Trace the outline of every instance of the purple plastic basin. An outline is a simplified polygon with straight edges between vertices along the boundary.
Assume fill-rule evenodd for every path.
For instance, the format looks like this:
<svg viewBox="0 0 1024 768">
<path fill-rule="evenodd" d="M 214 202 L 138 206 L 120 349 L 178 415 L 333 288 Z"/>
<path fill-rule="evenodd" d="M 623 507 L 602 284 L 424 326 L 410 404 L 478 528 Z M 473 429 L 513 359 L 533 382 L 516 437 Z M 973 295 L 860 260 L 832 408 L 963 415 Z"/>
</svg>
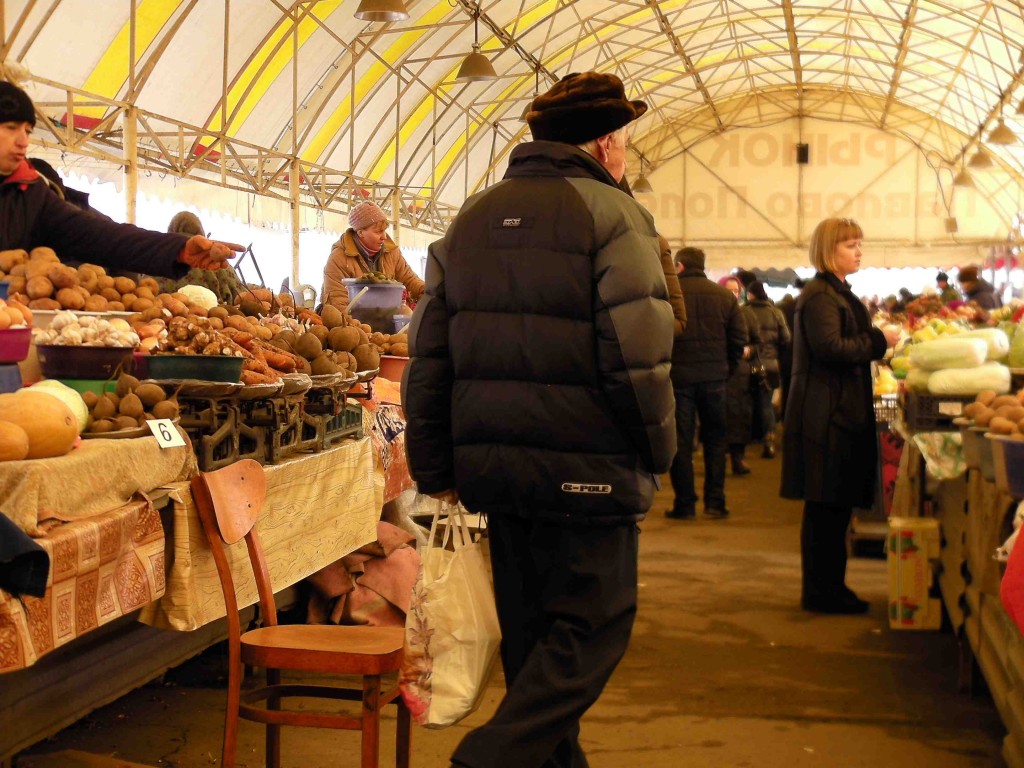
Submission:
<svg viewBox="0 0 1024 768">
<path fill-rule="evenodd" d="M 31 340 L 31 327 L 0 330 L 0 363 L 4 364 L 20 362 L 26 359 L 29 351 Z"/>
</svg>

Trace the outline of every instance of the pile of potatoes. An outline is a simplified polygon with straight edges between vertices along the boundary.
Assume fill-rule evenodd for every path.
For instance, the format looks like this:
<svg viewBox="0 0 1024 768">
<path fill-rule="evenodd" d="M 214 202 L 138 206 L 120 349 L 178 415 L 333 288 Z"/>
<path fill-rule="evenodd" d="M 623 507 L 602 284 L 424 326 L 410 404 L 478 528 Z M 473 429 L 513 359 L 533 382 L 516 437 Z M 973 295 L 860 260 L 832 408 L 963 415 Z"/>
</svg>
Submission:
<svg viewBox="0 0 1024 768">
<path fill-rule="evenodd" d="M 114 277 L 107 275 L 103 267 L 85 263 L 76 269 L 61 263 L 56 253 L 48 247 L 37 247 L 30 252 L 20 249 L 0 251 L 0 278 L 9 281 L 9 296 L 33 309 L 44 310 L 59 310 L 64 309 L 95 312 L 116 311 L 142 312 L 154 305 L 160 287 L 155 279 L 146 277 L 138 282 L 126 277 Z"/>
<path fill-rule="evenodd" d="M 145 426 L 146 421 L 152 419 L 176 419 L 180 413 L 176 399 L 169 398 L 159 385 L 149 382 L 141 382 L 133 376 L 124 373 L 118 377 L 115 392 L 106 392 L 102 395 L 89 391 L 81 396 L 90 411 L 85 432 L 92 434 L 101 434 L 134 429 Z"/>
<path fill-rule="evenodd" d="M 288 329 L 278 333 L 270 342 L 281 349 L 298 355 L 308 361 L 312 375 L 324 375 L 345 372 L 353 373 L 378 369 L 380 361 L 380 349 L 370 342 L 369 326 L 364 327 L 347 315 L 331 305 L 326 305 L 322 311 L 319 323 L 311 323 L 303 334 Z"/>
<path fill-rule="evenodd" d="M 975 401 L 964 408 L 964 415 L 973 421 L 975 426 L 987 428 L 992 433 L 1005 435 L 1024 441 L 1024 388 L 1015 394 L 998 395 L 989 389 L 978 394 Z"/>
</svg>

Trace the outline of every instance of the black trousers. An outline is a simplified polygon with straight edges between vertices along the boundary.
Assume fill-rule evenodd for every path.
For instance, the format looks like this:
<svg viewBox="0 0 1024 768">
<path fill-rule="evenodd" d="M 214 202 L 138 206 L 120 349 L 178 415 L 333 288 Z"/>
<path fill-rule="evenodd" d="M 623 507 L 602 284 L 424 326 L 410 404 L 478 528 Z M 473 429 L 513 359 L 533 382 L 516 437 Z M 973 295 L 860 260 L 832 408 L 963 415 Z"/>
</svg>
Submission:
<svg viewBox="0 0 1024 768">
<path fill-rule="evenodd" d="M 489 515 L 489 537 L 497 610 L 503 636 L 501 650 L 507 693 L 490 721 L 466 735 L 452 756 L 453 764 L 470 768 L 587 768 L 588 763 L 578 743 L 579 719 L 596 700 L 627 649 L 636 611 L 638 528 L 632 524 L 607 527 L 569 527 L 504 515 Z"/>
<path fill-rule="evenodd" d="M 847 547 L 846 536 L 852 514 L 852 508 L 805 501 L 801 531 L 802 577 L 803 598 L 826 598 L 841 597 L 845 589 L 845 579 L 847 560 Z"/>
</svg>

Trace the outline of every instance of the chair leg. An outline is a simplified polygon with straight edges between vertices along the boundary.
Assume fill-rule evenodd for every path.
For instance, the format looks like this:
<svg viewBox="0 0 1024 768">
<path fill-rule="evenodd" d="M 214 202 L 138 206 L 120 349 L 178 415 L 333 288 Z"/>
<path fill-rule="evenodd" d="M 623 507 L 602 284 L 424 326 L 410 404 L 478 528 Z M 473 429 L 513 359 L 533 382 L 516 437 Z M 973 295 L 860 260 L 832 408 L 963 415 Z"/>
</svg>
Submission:
<svg viewBox="0 0 1024 768">
<path fill-rule="evenodd" d="M 379 730 L 381 677 L 377 675 L 365 675 L 363 678 L 361 768 L 379 768 Z"/>
<path fill-rule="evenodd" d="M 265 733 L 266 747 L 266 768 L 281 768 L 281 725 L 267 724 Z M 281 684 L 281 674 L 279 670 L 267 668 L 266 673 L 267 684 L 271 686 Z M 280 697 L 276 695 L 270 695 L 267 700 L 266 705 L 268 709 L 275 710 L 280 709 Z"/>
<path fill-rule="evenodd" d="M 242 668 L 240 661 L 229 658 L 228 671 L 227 698 L 225 716 L 225 727 L 222 751 L 222 768 L 234 768 L 235 762 L 239 721 L 240 692 Z"/>
<path fill-rule="evenodd" d="M 396 751 L 396 768 L 410 768 L 411 737 L 411 714 L 400 695 L 397 700 Z"/>
</svg>

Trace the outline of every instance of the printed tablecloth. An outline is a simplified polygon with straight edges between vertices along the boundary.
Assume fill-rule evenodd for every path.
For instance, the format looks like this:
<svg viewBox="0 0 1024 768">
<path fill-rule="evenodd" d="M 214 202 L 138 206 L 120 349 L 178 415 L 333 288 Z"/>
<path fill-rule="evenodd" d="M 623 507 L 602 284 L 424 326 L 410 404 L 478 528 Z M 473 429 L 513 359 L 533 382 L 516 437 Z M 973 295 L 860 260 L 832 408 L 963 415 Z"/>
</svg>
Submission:
<svg viewBox="0 0 1024 768">
<path fill-rule="evenodd" d="M 131 439 L 87 439 L 65 456 L 43 459 L 0 462 L 0 493 L 4 514 L 29 535 L 35 536 L 40 533 L 39 522 L 49 519 L 71 521 L 104 514 L 125 504 L 138 492 L 147 493 L 156 488 L 188 477 L 195 468 L 195 457 L 189 447 L 160 449 L 154 436 Z"/>
<path fill-rule="evenodd" d="M 37 541 L 51 556 L 50 576 L 43 598 L 25 596 L 18 598 L 0 589 L 0 672 L 9 672 L 31 666 L 43 655 L 100 626 L 142 607 L 163 595 L 165 587 L 164 537 L 159 514 L 149 501 L 140 498 L 118 508 L 89 518 L 58 525 Z"/>
<path fill-rule="evenodd" d="M 383 503 L 384 479 L 374 469 L 374 449 L 369 436 L 356 441 L 346 441 L 324 452 L 299 456 L 278 465 L 265 467 L 267 479 L 267 499 L 257 524 L 275 591 L 292 585 L 376 538 L 376 526 Z M 171 562 L 166 593 L 159 601 L 145 607 L 139 620 L 156 627 L 192 631 L 226 614 L 218 573 L 187 483 L 176 483 L 168 489 L 174 504 L 172 541 L 168 545 Z M 228 550 L 240 608 L 257 603 L 258 597 L 243 540 Z"/>
</svg>

